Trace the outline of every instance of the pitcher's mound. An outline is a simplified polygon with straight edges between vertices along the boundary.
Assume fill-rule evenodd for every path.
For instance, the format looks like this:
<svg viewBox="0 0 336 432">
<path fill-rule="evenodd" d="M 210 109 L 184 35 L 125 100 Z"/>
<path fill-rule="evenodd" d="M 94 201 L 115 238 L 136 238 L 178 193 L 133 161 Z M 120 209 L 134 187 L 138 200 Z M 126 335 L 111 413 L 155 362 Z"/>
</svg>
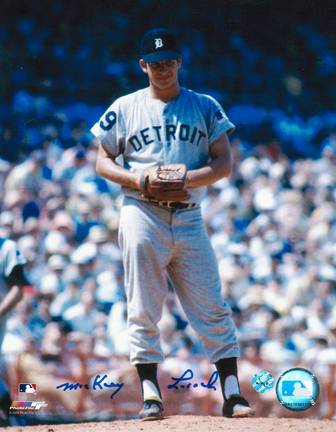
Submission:
<svg viewBox="0 0 336 432">
<path fill-rule="evenodd" d="M 158 421 L 146 421 L 134 420 L 106 422 L 98 422 L 76 424 L 58 425 L 44 425 L 36 426 L 3 428 L 2 430 L 13 432 L 102 432 L 208 432 L 295 432 L 336 432 L 336 421 L 294 418 L 296 419 L 280 418 L 261 418 L 229 419 L 220 417 L 200 416 L 189 416 L 171 416 Z"/>
</svg>

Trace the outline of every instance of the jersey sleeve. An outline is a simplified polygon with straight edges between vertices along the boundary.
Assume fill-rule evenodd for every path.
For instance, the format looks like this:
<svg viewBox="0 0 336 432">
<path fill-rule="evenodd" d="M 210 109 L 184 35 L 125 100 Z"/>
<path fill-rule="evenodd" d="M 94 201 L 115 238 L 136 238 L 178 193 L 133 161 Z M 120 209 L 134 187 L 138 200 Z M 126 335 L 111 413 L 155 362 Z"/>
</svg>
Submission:
<svg viewBox="0 0 336 432">
<path fill-rule="evenodd" d="M 22 253 L 19 249 L 17 245 L 14 241 L 8 239 L 3 246 L 3 262 L 4 276 L 6 280 L 11 280 L 11 275 L 19 265 L 23 267 L 25 263 L 26 265 L 26 260 Z"/>
<path fill-rule="evenodd" d="M 225 133 L 229 135 L 235 130 L 235 126 L 228 118 L 226 114 L 220 104 L 213 98 L 209 96 L 208 99 L 208 116 L 209 116 L 208 120 L 209 128 L 208 130 L 209 144 L 213 143 L 216 140 Z"/>
<path fill-rule="evenodd" d="M 105 149 L 111 154 L 116 157 L 123 152 L 125 133 L 125 129 L 122 114 L 120 109 L 120 105 L 117 99 L 104 113 L 91 129 L 91 131 L 102 143 Z"/>
</svg>

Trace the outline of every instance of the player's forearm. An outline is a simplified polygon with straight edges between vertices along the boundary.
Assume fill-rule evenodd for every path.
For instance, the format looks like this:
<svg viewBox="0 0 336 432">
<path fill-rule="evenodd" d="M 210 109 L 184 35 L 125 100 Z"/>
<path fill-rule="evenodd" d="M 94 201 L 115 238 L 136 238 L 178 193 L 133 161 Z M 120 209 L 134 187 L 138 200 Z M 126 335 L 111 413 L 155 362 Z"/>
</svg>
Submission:
<svg viewBox="0 0 336 432">
<path fill-rule="evenodd" d="M 18 286 L 13 286 L 1 302 L 0 305 L 0 318 L 4 317 L 9 311 L 13 309 L 18 302 L 22 299 L 23 294 L 22 289 Z"/>
<path fill-rule="evenodd" d="M 231 158 L 222 158 L 220 157 L 212 161 L 209 165 L 208 165 L 198 169 L 188 171 L 187 175 L 186 188 L 193 188 L 197 187 L 208 186 L 225 177 L 229 177 L 231 173 Z"/>
<path fill-rule="evenodd" d="M 140 187 L 140 176 L 127 170 L 114 162 L 111 158 L 103 158 L 98 160 L 97 159 L 96 169 L 97 173 L 101 176 L 113 182 L 123 186 L 138 190 Z"/>
</svg>

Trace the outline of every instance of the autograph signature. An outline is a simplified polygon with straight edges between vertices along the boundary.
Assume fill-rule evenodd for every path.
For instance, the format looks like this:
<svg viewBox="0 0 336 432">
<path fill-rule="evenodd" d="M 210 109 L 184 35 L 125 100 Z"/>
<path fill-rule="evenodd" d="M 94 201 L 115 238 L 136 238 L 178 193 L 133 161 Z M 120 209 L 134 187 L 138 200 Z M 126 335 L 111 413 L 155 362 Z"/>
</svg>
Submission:
<svg viewBox="0 0 336 432">
<path fill-rule="evenodd" d="M 97 374 L 94 379 L 92 385 L 92 390 L 102 390 L 106 388 L 116 388 L 111 395 L 111 399 L 120 391 L 124 384 L 122 383 L 104 382 L 108 376 L 107 374 L 100 376 L 100 374 Z M 66 382 L 56 386 L 56 389 L 62 389 L 63 391 L 84 389 L 88 390 L 91 388 L 89 384 L 73 383 Z"/>
<path fill-rule="evenodd" d="M 188 382 L 186 385 L 185 383 L 193 378 L 194 375 L 192 370 L 191 369 L 187 369 L 181 376 L 182 377 L 171 377 L 171 379 L 175 382 L 172 384 L 170 384 L 166 387 L 169 389 L 174 389 L 185 388 L 187 389 L 191 387 L 196 388 L 200 386 L 205 388 L 212 389 L 216 392 L 216 388 L 215 384 L 217 380 L 219 375 L 217 371 L 214 371 L 210 377 L 207 383 L 202 382 L 200 383 L 194 383 Z M 182 383 L 183 381 L 183 384 L 179 384 Z"/>
</svg>

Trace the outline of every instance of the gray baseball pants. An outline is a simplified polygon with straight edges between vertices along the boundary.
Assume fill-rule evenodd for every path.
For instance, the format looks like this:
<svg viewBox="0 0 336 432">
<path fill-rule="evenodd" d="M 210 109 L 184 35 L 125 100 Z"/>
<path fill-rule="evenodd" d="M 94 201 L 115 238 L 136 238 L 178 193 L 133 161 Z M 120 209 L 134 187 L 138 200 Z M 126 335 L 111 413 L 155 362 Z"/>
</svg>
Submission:
<svg viewBox="0 0 336 432">
<path fill-rule="evenodd" d="M 125 289 L 127 298 L 128 328 L 130 348 L 130 359 L 132 364 L 145 363 L 158 363 L 163 361 L 163 355 L 160 345 L 159 331 L 157 324 L 161 317 L 164 300 L 168 292 L 167 273 L 171 279 L 176 293 L 191 325 L 201 338 L 206 353 L 212 363 L 222 358 L 239 357 L 239 349 L 236 338 L 236 331 L 230 308 L 221 297 L 221 285 L 216 258 L 206 231 L 199 207 L 183 210 L 174 210 L 162 208 L 141 200 L 125 197 L 120 216 L 119 237 L 119 244 L 122 251 L 125 276 Z"/>
</svg>

